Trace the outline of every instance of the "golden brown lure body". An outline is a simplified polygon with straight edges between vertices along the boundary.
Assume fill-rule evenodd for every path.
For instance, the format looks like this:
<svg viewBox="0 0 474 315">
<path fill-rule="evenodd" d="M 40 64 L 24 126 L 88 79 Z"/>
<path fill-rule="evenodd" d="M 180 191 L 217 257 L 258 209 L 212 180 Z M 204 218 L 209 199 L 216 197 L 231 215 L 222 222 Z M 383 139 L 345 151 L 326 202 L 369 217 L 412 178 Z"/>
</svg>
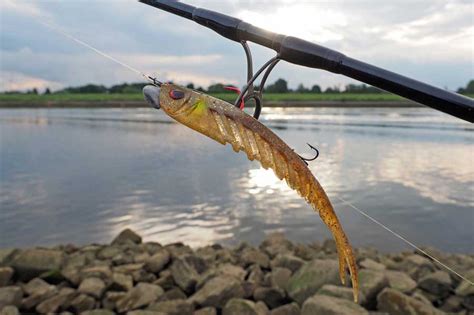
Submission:
<svg viewBox="0 0 474 315">
<path fill-rule="evenodd" d="M 332 233 L 336 242 L 339 258 L 339 270 L 341 281 L 345 283 L 346 266 L 350 272 L 355 302 L 358 298 L 358 278 L 354 254 L 330 201 L 325 192 L 304 161 L 290 147 L 268 128 L 252 117 L 231 104 L 216 98 L 172 84 L 162 84 L 159 99 L 161 108 L 171 117 L 177 121 L 209 137 L 222 144 L 230 143 L 235 152 L 244 151 L 250 160 L 258 160 L 265 169 L 271 168 L 280 180 L 285 179 L 288 185 L 307 201 L 320 216 Z"/>
</svg>

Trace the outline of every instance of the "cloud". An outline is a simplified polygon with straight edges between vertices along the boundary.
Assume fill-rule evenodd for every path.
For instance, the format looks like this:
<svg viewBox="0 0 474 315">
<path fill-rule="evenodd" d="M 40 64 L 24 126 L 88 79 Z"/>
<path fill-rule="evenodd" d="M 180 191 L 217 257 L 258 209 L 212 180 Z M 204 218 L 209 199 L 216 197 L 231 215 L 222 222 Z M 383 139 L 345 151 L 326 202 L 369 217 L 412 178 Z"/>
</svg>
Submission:
<svg viewBox="0 0 474 315">
<path fill-rule="evenodd" d="M 45 12 L 44 12 L 33 2 L 20 1 L 10 0 L 2 0 L 0 3 L 0 11 L 5 12 L 13 13 L 24 15 L 36 17 L 45 16 Z"/>
<path fill-rule="evenodd" d="M 26 75 L 22 73 L 5 71 L 0 71 L 0 76 L 3 78 L 0 81 L 0 91 L 24 91 L 36 88 L 40 90 L 43 90 L 47 88 L 54 89 L 59 89 L 63 87 L 62 83 L 47 80 L 40 78 Z"/>
</svg>

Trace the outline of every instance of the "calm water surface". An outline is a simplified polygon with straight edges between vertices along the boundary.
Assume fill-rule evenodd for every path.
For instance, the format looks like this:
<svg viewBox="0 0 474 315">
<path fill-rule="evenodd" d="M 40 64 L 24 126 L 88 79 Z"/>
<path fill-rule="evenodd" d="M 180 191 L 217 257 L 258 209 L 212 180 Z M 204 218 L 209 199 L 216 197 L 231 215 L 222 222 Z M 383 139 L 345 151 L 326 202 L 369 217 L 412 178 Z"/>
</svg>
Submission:
<svg viewBox="0 0 474 315">
<path fill-rule="evenodd" d="M 291 240 L 304 242 L 319 241 L 331 236 L 319 218 L 302 199 L 269 171 L 262 169 L 257 162 L 249 162 L 244 154 L 234 154 L 230 147 L 224 147 L 180 125 L 171 122 L 161 111 L 145 109 L 100 109 L 0 110 L 0 247 L 47 245 L 71 242 L 76 243 L 107 242 L 126 226 L 136 230 L 146 239 L 165 243 L 181 241 L 197 246 L 217 242 L 231 245 L 246 240 L 256 245 L 269 232 L 284 231 Z M 350 239 L 355 246 L 368 245 L 387 251 L 405 249 L 405 245 L 340 201 L 337 196 L 349 201 L 417 244 L 434 246 L 446 251 L 474 253 L 474 125 L 425 109 L 266 109 L 261 119 L 302 155 L 310 154 L 306 141 L 320 149 L 320 157 L 309 165 L 334 202 L 336 210 Z"/>
</svg>

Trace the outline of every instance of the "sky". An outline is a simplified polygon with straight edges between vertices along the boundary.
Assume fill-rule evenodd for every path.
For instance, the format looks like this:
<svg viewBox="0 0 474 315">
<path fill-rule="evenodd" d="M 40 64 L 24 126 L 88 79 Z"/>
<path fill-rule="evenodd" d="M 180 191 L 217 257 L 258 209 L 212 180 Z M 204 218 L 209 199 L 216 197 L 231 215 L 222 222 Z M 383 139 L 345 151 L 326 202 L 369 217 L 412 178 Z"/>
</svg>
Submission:
<svg viewBox="0 0 474 315">
<path fill-rule="evenodd" d="M 183 84 L 191 82 L 204 87 L 216 82 L 243 85 L 246 77 L 245 56 L 240 44 L 226 39 L 210 30 L 195 23 L 140 3 L 135 0 L 73 0 L 63 1 L 41 0 L 0 0 L 0 90 L 25 90 L 35 87 L 41 89 L 48 87 L 54 90 L 91 83 L 109 85 L 143 81 L 137 74 L 108 60 L 38 22 L 45 21 L 78 38 L 143 72 L 155 75 L 163 81 L 171 80 Z M 339 51 L 349 56 L 439 87 L 455 90 L 474 78 L 474 5 L 472 1 L 450 0 L 348 0 L 340 1 L 238 0 L 218 1 L 186 0 L 188 4 L 229 14 L 271 31 L 299 37 Z M 341 87 L 357 81 L 321 70 L 307 68 L 280 62 L 271 75 L 268 82 L 272 82 L 281 77 L 286 79 L 293 89 L 301 82 L 306 86 L 317 84 L 325 88 L 331 86 Z M 251 44 L 256 68 L 274 55 L 274 51 Z"/>
</svg>

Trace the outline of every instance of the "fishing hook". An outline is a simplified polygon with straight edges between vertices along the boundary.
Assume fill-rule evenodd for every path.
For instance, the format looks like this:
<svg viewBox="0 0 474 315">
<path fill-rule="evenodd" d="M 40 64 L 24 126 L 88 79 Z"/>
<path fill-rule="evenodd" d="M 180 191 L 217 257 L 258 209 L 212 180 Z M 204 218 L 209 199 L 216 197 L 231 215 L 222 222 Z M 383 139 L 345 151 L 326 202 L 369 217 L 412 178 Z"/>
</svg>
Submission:
<svg viewBox="0 0 474 315">
<path fill-rule="evenodd" d="M 307 143 L 308 146 L 316 152 L 315 156 L 311 158 L 305 158 L 302 156 L 298 154 L 299 157 L 304 161 L 307 166 L 308 164 L 308 162 L 316 160 L 319 156 L 319 150 L 313 146 L 311 144 Z"/>
<path fill-rule="evenodd" d="M 160 87 L 161 87 L 162 83 L 161 81 L 160 81 L 154 77 L 147 75 L 143 75 L 146 79 L 150 81 L 153 85 Z"/>
</svg>

